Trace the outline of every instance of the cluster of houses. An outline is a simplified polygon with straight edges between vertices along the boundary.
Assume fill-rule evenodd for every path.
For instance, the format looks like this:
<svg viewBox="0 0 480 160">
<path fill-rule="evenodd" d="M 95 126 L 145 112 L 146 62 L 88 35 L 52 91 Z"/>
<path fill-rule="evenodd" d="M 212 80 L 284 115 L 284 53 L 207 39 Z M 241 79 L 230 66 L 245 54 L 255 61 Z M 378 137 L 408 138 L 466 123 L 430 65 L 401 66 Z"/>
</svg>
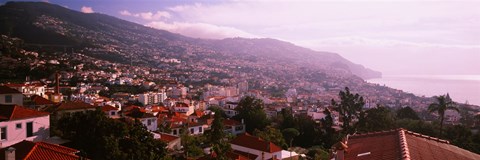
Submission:
<svg viewBox="0 0 480 160">
<path fill-rule="evenodd" d="M 91 85 L 82 85 L 76 87 L 77 92 L 70 95 L 61 95 L 61 86 L 50 87 L 40 82 L 29 82 L 20 84 L 10 84 L 0 85 L 0 160 L 27 159 L 79 159 L 78 150 L 61 146 L 66 141 L 59 138 L 50 136 L 50 118 L 58 118 L 67 113 L 91 111 L 101 109 L 107 117 L 128 122 L 137 120 L 143 124 L 156 140 L 165 142 L 170 153 L 180 153 L 183 148 L 181 141 L 181 134 L 188 134 L 194 136 L 202 135 L 209 130 L 214 119 L 213 112 L 207 109 L 211 106 L 217 106 L 224 110 L 227 117 L 223 122 L 226 133 L 236 136 L 230 142 L 232 150 L 226 154 L 231 159 L 250 159 L 254 160 L 273 159 L 300 159 L 302 155 L 288 151 L 272 143 L 244 132 L 246 127 L 243 122 L 232 119 L 238 113 L 236 109 L 242 97 L 247 96 L 252 96 L 262 100 L 265 104 L 264 109 L 268 116 L 273 117 L 283 109 L 290 109 L 293 114 L 306 114 L 314 120 L 320 120 L 326 117 L 325 110 L 329 110 L 336 128 L 342 124 L 340 116 L 331 106 L 324 107 L 298 104 L 291 106 L 288 98 L 272 98 L 257 90 L 249 90 L 240 86 L 232 87 L 207 86 L 200 100 L 187 99 L 189 88 L 179 85 L 166 90 L 162 88 L 155 92 L 151 91 L 134 95 L 127 93 L 116 93 L 109 97 L 98 96 L 99 91 L 107 88 Z M 429 151 L 419 153 L 415 151 L 419 145 L 432 147 L 439 151 L 451 153 L 444 156 L 453 156 L 463 159 L 462 154 L 479 159 L 479 155 L 467 151 L 454 146 L 448 142 L 405 130 L 396 130 L 352 136 L 348 139 L 333 146 L 332 159 L 382 159 L 395 158 L 414 157 L 420 154 L 434 154 Z M 215 153 L 211 153 L 207 146 L 205 146 L 205 156 L 199 159 L 215 158 Z M 295 98 L 297 93 L 292 89 L 287 92 L 288 97 Z M 393 146 L 383 152 L 382 147 L 383 143 Z M 414 150 L 407 153 L 397 153 L 396 150 L 409 150 Z M 138 105 L 130 103 L 133 99 Z"/>
<path fill-rule="evenodd" d="M 4 155 L 0 159 L 27 159 L 29 155 L 23 155 L 24 152 L 37 152 L 43 154 L 43 151 L 36 151 L 39 147 L 24 148 L 25 145 L 42 147 L 53 150 L 55 155 L 38 155 L 36 156 L 64 156 L 78 159 L 77 150 L 61 146 L 65 141 L 58 138 L 50 136 L 50 118 L 58 118 L 67 113 L 91 111 L 101 109 L 107 117 L 129 121 L 138 120 L 151 132 L 154 138 L 167 143 L 167 148 L 173 152 L 182 150 L 180 134 L 201 135 L 211 128 L 214 113 L 208 110 L 208 106 L 220 106 L 226 112 L 229 117 L 233 117 L 236 113 L 235 109 L 241 96 L 236 93 L 229 97 L 215 95 L 204 99 L 207 101 L 194 101 L 181 97 L 175 98 L 167 97 L 166 92 L 148 92 L 134 96 L 144 100 L 138 100 L 143 106 L 121 103 L 132 96 L 124 97 L 120 95 L 111 97 L 91 96 L 97 99 L 70 96 L 70 101 L 67 96 L 62 96 L 58 86 L 53 89 L 49 89 L 46 84 L 38 83 L 8 84 L 0 86 L 0 147 Z M 232 151 L 227 155 L 234 159 L 240 158 L 253 159 L 283 159 L 289 157 L 298 157 L 298 154 L 284 150 L 272 143 L 246 133 L 244 121 L 237 121 L 227 117 L 223 122 L 225 132 L 237 136 L 231 141 Z M 68 150 L 68 152 L 57 152 L 56 150 Z M 84 91 L 94 90 L 90 88 Z"/>
</svg>

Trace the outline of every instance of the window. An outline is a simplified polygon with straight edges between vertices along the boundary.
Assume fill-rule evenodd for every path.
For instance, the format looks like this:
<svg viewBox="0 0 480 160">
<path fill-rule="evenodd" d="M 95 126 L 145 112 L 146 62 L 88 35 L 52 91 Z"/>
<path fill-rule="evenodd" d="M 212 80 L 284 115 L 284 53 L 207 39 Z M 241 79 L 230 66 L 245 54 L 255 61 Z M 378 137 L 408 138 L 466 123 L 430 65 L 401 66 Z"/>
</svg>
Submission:
<svg viewBox="0 0 480 160">
<path fill-rule="evenodd" d="M 194 128 L 191 128 L 190 131 L 191 134 L 194 134 Z"/>
<path fill-rule="evenodd" d="M 200 127 L 199 128 L 199 132 L 202 132 L 202 129 L 204 128 Z"/>
<path fill-rule="evenodd" d="M 112 116 L 116 115 L 115 114 L 115 111 L 111 111 L 110 114 Z"/>
<path fill-rule="evenodd" d="M 33 131 L 33 122 L 27 122 L 26 125 L 26 131 L 27 137 L 31 137 L 34 136 Z"/>
<path fill-rule="evenodd" d="M 152 122 L 149 118 L 147 121 L 147 125 L 150 126 Z"/>
<path fill-rule="evenodd" d="M 13 98 L 12 95 L 5 95 L 5 103 L 12 103 L 13 102 Z"/>
<path fill-rule="evenodd" d="M 243 130 L 243 125 L 241 126 L 236 126 L 235 129 L 237 131 Z"/>
<path fill-rule="evenodd" d="M 177 134 L 177 130 L 173 130 L 173 135 L 176 135 Z"/>
<path fill-rule="evenodd" d="M 6 140 L 7 138 L 7 128 L 5 127 L 1 127 L 0 130 L 0 140 Z"/>
<path fill-rule="evenodd" d="M 17 123 L 16 125 L 16 129 L 21 129 L 22 127 L 22 123 Z"/>
</svg>

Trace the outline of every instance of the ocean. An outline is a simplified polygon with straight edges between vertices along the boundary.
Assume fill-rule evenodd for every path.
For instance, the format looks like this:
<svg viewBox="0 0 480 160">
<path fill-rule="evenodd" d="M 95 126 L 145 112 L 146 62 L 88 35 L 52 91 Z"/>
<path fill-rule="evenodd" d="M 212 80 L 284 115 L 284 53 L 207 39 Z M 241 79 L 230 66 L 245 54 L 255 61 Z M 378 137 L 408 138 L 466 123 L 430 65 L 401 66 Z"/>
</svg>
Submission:
<svg viewBox="0 0 480 160">
<path fill-rule="evenodd" d="M 393 88 L 402 90 L 406 92 L 412 93 L 418 96 L 425 96 L 429 97 L 439 95 L 443 95 L 449 93 L 450 96 L 455 102 L 472 104 L 476 105 L 480 105 L 480 75 L 385 75 L 381 78 L 373 79 L 368 79 L 367 82 L 374 83 L 387 86 Z"/>
</svg>

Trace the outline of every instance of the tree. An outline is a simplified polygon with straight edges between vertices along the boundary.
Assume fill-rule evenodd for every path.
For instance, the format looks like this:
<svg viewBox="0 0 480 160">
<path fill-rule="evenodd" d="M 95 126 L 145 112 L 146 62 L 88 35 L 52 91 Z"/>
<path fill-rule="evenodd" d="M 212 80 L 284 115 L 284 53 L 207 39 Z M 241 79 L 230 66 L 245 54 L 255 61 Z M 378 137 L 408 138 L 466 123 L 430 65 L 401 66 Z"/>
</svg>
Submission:
<svg viewBox="0 0 480 160">
<path fill-rule="evenodd" d="M 185 158 L 193 157 L 197 157 L 197 158 L 203 155 L 203 151 L 201 147 L 200 147 L 202 144 L 204 140 L 201 139 L 205 137 L 199 136 L 197 137 L 189 135 L 189 134 L 187 126 L 186 124 L 180 131 L 181 135 L 180 134 L 181 140 L 181 144 L 183 148 L 183 151 L 185 155 Z"/>
<path fill-rule="evenodd" d="M 240 121 L 244 120 L 246 127 L 246 131 L 250 133 L 252 133 L 255 129 L 259 129 L 260 130 L 266 127 L 270 123 L 263 108 L 263 101 L 259 99 L 257 99 L 253 97 L 248 96 L 241 99 L 236 109 L 238 112 L 238 114 L 232 118 L 239 121 Z"/>
<path fill-rule="evenodd" d="M 292 147 L 292 143 L 294 138 L 298 136 L 300 134 L 298 130 L 294 128 L 289 128 L 285 129 L 282 131 L 284 138 L 285 136 L 285 141 L 286 139 L 289 143 L 289 147 Z"/>
<path fill-rule="evenodd" d="M 227 116 L 223 109 L 216 105 L 212 106 L 211 106 L 207 109 L 215 113 L 215 115 L 219 114 L 220 115 L 224 118 L 227 117 Z"/>
<path fill-rule="evenodd" d="M 310 147 L 318 143 L 320 139 L 319 134 L 320 136 L 321 132 L 320 125 L 315 122 L 311 117 L 306 114 L 301 114 L 297 116 L 295 116 L 295 124 L 296 124 L 295 128 L 299 131 L 300 135 L 295 139 L 294 138 L 294 143 L 302 147 Z"/>
<path fill-rule="evenodd" d="M 420 119 L 416 112 L 411 108 L 412 107 L 407 106 L 403 108 L 402 108 L 398 110 L 397 109 L 396 116 L 399 119 L 407 119 L 418 120 Z"/>
<path fill-rule="evenodd" d="M 215 112 L 214 119 L 210 130 L 207 134 L 208 140 L 211 144 L 213 152 L 215 152 L 216 156 L 215 158 L 218 159 L 227 159 L 226 153 L 231 150 L 231 147 L 229 143 L 224 130 L 223 119 L 222 114 L 221 116 L 220 112 Z"/>
<path fill-rule="evenodd" d="M 165 145 L 163 142 L 153 139 L 153 135 L 138 121 L 133 124 L 124 123 L 120 121 L 111 119 L 105 116 L 104 112 L 98 109 L 97 111 L 79 112 L 70 114 L 66 114 L 61 117 L 58 122 L 58 129 L 62 137 L 71 141 L 71 147 L 75 148 L 83 152 L 88 158 L 95 159 L 129 159 L 133 158 L 138 159 L 159 159 L 165 155 Z"/>
<path fill-rule="evenodd" d="M 378 131 L 392 129 L 394 128 L 395 121 L 393 113 L 387 108 L 381 106 L 377 106 L 377 108 L 370 109 L 365 112 L 365 118 L 361 120 L 362 122 L 357 123 L 359 124 L 358 128 L 360 131 L 367 132 Z"/>
<path fill-rule="evenodd" d="M 258 130 L 258 129 L 254 131 L 254 135 L 263 139 L 264 140 L 271 142 L 283 148 L 287 148 L 287 144 L 285 140 L 281 131 L 277 129 L 270 126 L 268 126 L 262 130 Z"/>
<path fill-rule="evenodd" d="M 345 87 L 345 91 L 340 91 L 339 93 L 340 103 L 338 103 L 334 100 L 332 98 L 331 104 L 336 107 L 336 108 L 340 115 L 343 121 L 343 126 L 342 124 L 343 131 L 344 133 L 349 134 L 353 133 L 356 131 L 355 130 L 351 125 L 352 120 L 358 117 L 365 103 L 363 97 L 358 94 L 354 94 L 350 93 L 349 87 Z"/>
<path fill-rule="evenodd" d="M 446 110 L 454 110 L 458 112 L 459 112 L 458 108 L 456 107 L 454 102 L 451 99 L 448 93 L 447 94 L 446 96 L 444 95 L 436 97 L 437 102 L 435 102 L 429 105 L 428 110 L 430 113 L 434 112 L 438 113 L 440 120 L 440 136 L 442 136 L 443 130 L 443 125 L 445 113 Z"/>
<path fill-rule="evenodd" d="M 335 143 L 338 142 L 337 137 L 338 136 L 334 133 L 336 132 L 334 128 L 333 127 L 333 118 L 329 109 L 328 108 L 323 111 L 323 113 L 326 115 L 325 118 L 321 119 L 320 122 L 322 127 L 321 127 L 323 134 L 322 132 L 321 140 L 323 143 L 323 147 L 327 148 L 331 146 Z"/>
</svg>

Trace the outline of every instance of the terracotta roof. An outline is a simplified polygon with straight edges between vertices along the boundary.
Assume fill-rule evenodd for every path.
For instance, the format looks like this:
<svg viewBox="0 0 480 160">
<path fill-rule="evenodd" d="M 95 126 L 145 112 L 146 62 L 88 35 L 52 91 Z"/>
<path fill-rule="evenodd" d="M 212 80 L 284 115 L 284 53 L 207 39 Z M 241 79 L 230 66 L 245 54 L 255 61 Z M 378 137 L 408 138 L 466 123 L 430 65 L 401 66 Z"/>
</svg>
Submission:
<svg viewBox="0 0 480 160">
<path fill-rule="evenodd" d="M 278 152 L 282 150 L 280 147 L 270 142 L 264 140 L 258 137 L 253 136 L 248 134 L 249 133 L 243 133 L 245 134 L 241 134 L 231 141 L 231 144 L 233 144 L 261 151 L 271 153 Z"/>
<path fill-rule="evenodd" d="M 224 125 L 227 126 L 233 126 L 242 125 L 242 123 L 235 120 L 229 119 L 224 119 L 223 122 Z"/>
<path fill-rule="evenodd" d="M 51 105 L 55 104 L 55 103 L 49 100 L 37 95 L 33 95 L 32 98 L 33 103 L 36 105 Z"/>
<path fill-rule="evenodd" d="M 78 150 L 72 149 L 67 147 L 41 142 L 22 141 L 11 146 L 0 149 L 0 158 L 5 158 L 5 150 L 11 147 L 15 148 L 15 156 L 16 160 L 38 160 L 42 159 L 57 160 L 76 160 L 80 158 L 80 157 L 74 154 L 78 152 Z"/>
<path fill-rule="evenodd" d="M 45 85 L 39 82 L 38 83 L 34 83 L 28 84 L 24 83 L 20 84 L 16 83 L 5 84 L 6 86 L 11 87 L 28 87 L 26 86 L 31 87 L 41 87 Z"/>
<path fill-rule="evenodd" d="M 160 135 L 160 140 L 164 142 L 168 143 L 177 139 L 180 138 L 180 137 L 164 133 L 159 133 Z"/>
<path fill-rule="evenodd" d="M 3 121 L 8 121 L 15 120 L 32 118 L 39 117 L 47 116 L 50 114 L 47 112 L 42 112 L 35 110 L 26 108 L 21 106 L 15 105 L 0 105 L 0 122 Z"/>
<path fill-rule="evenodd" d="M 236 150 L 231 151 L 235 153 L 236 153 L 248 158 L 249 159 L 255 160 L 258 156 L 254 154 L 249 153 Z"/>
<path fill-rule="evenodd" d="M 175 105 L 175 107 L 184 107 L 188 108 L 189 107 L 188 104 L 181 102 L 177 102 Z"/>
<path fill-rule="evenodd" d="M 73 110 L 90 109 L 96 109 L 96 106 L 91 105 L 82 101 L 65 101 L 67 102 L 63 102 L 55 109 L 60 111 L 67 110 Z"/>
<path fill-rule="evenodd" d="M 147 113 L 146 114 L 145 109 L 139 108 L 134 108 L 129 111 L 130 112 L 125 112 L 127 117 L 128 116 L 134 118 L 156 118 L 153 114 L 149 113 Z"/>
<path fill-rule="evenodd" d="M 152 106 L 151 109 L 152 112 L 168 112 L 169 111 L 168 108 L 167 108 L 164 106 Z"/>
<path fill-rule="evenodd" d="M 235 153 L 235 151 L 230 151 L 226 153 L 226 157 L 227 155 L 228 159 L 233 160 L 254 160 L 254 159 L 246 157 L 244 155 L 237 153 Z M 206 155 L 196 160 L 209 160 L 214 159 L 218 156 L 215 153 L 215 152 L 210 153 L 212 154 Z"/>
<path fill-rule="evenodd" d="M 471 152 L 450 144 L 448 141 L 405 130 L 400 128 L 395 130 L 368 133 L 350 136 L 346 144 L 348 147 L 345 155 L 345 159 L 358 160 L 396 160 L 400 159 L 415 160 L 454 160 L 458 159 L 467 160 L 476 160 L 480 159 L 480 155 Z"/>
<path fill-rule="evenodd" d="M 15 89 L 5 86 L 0 86 L 0 94 L 22 94 L 21 92 Z"/>
<path fill-rule="evenodd" d="M 110 105 L 105 105 L 101 107 L 102 111 L 105 112 L 115 110 L 115 111 L 119 110 L 119 109 Z"/>
</svg>

